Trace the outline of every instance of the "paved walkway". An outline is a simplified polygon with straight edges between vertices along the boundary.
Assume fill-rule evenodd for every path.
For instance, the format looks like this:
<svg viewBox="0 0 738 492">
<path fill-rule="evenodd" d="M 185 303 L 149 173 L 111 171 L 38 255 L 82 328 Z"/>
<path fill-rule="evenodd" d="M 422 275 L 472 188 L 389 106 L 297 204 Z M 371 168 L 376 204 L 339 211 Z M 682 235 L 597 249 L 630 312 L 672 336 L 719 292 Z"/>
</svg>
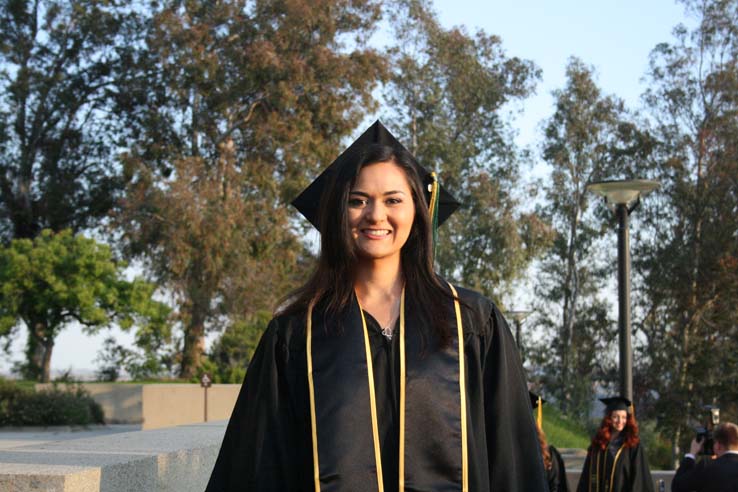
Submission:
<svg viewBox="0 0 738 492">
<path fill-rule="evenodd" d="M 35 445 L 86 438 L 101 436 L 118 433 L 137 431 L 141 430 L 141 425 L 119 424 L 112 424 L 104 426 L 93 426 L 88 428 L 76 427 L 56 427 L 44 428 L 40 427 L 26 428 L 4 428 L 0 427 L 0 451 L 13 449 L 31 445 Z"/>
</svg>

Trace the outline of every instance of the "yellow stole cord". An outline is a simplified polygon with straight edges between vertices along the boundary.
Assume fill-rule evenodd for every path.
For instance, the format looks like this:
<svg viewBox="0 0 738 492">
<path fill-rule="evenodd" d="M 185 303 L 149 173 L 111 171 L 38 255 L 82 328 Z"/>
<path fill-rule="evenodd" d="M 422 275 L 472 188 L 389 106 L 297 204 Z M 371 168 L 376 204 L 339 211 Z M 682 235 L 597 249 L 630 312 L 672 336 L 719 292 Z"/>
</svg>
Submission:
<svg viewBox="0 0 738 492">
<path fill-rule="evenodd" d="M 313 454 L 314 476 L 315 492 L 320 492 L 320 474 L 318 454 L 317 431 L 315 402 L 312 359 L 312 319 L 313 303 L 311 302 L 308 307 L 307 313 L 306 332 L 307 344 L 306 349 L 309 387 L 309 394 L 311 418 L 311 426 Z"/>
<path fill-rule="evenodd" d="M 449 285 L 455 297 L 454 303 L 457 326 L 459 366 L 460 404 L 462 445 L 462 492 L 468 492 L 468 445 L 466 407 L 465 368 L 464 340 L 461 314 L 457 291 L 450 283 Z M 404 287 L 401 296 L 400 319 L 400 392 L 399 455 L 399 492 L 404 492 L 405 414 L 406 399 L 405 322 L 405 292 Z M 359 303 L 364 335 L 370 397 L 370 404 L 378 486 L 379 492 L 384 492 L 381 455 L 378 431 L 378 425 L 371 350 L 366 322 L 362 307 Z M 312 361 L 312 316 L 313 304 L 308 306 L 307 319 L 307 357 L 313 450 L 314 480 L 316 492 L 320 492 L 320 475 L 317 444 L 317 431 Z"/>
<path fill-rule="evenodd" d="M 611 472 L 610 483 L 609 491 L 612 492 L 614 483 L 614 475 L 616 470 L 616 466 L 621 453 L 625 446 L 625 442 L 620 448 L 616 454 L 613 464 L 613 467 Z"/>
<path fill-rule="evenodd" d="M 377 473 L 378 492 L 384 492 L 381 453 L 378 431 L 378 426 L 376 401 L 371 350 L 365 316 L 360 303 L 359 304 L 360 315 L 361 314 L 364 337 L 370 399 L 370 405 L 375 457 Z M 403 289 L 402 298 L 404 298 L 404 287 Z"/>
<path fill-rule="evenodd" d="M 596 490 L 599 490 L 599 477 L 600 455 L 599 449 L 596 454 L 597 458 L 596 465 L 593 473 L 592 468 L 593 463 L 594 465 L 594 456 L 591 457 L 590 470 L 590 475 L 589 479 L 588 492 L 591 492 L 593 474 L 594 476 L 596 486 Z"/>
<path fill-rule="evenodd" d="M 405 345 L 405 309 L 404 296 L 405 292 L 403 288 L 400 310 L 400 337 L 399 341 L 400 345 L 400 386 L 399 415 L 400 419 L 399 426 L 399 465 L 398 469 L 399 481 L 399 492 L 404 492 L 404 484 L 405 464 L 404 460 L 405 444 L 405 417 L 406 395 L 406 368 Z"/>
<path fill-rule="evenodd" d="M 540 396 L 538 397 L 537 406 L 537 423 L 539 427 L 542 431 L 542 397 Z"/>
</svg>

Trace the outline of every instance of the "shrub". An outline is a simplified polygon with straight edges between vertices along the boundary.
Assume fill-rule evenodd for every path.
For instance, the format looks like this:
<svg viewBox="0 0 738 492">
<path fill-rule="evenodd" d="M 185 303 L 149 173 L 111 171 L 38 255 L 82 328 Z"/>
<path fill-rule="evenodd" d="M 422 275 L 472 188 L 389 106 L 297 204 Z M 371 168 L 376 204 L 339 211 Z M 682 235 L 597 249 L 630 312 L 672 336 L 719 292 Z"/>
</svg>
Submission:
<svg viewBox="0 0 738 492">
<path fill-rule="evenodd" d="M 89 394 L 81 387 L 72 387 L 66 390 L 55 387 L 37 392 L 19 387 L 16 383 L 0 379 L 0 426 L 38 426 L 104 424 L 104 416 L 101 406 L 91 398 Z"/>
</svg>

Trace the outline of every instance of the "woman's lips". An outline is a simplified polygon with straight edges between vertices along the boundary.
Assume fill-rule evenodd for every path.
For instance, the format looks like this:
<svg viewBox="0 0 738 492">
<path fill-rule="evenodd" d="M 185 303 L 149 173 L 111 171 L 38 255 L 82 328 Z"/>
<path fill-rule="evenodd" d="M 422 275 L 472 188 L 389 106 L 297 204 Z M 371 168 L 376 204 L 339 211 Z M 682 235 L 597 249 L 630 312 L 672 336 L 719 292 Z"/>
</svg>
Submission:
<svg viewBox="0 0 738 492">
<path fill-rule="evenodd" d="M 391 235 L 391 231 L 384 229 L 362 229 L 361 231 L 363 235 L 371 239 L 383 239 Z"/>
</svg>

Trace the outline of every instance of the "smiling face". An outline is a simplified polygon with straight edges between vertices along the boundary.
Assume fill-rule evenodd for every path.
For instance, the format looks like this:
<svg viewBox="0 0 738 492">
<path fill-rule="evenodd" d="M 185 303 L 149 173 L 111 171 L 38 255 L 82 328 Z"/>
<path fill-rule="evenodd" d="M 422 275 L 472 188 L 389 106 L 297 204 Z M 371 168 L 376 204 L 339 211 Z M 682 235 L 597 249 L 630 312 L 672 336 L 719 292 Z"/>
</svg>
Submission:
<svg viewBox="0 0 738 492">
<path fill-rule="evenodd" d="M 367 165 L 362 168 L 349 194 L 348 213 L 350 230 L 360 258 L 374 260 L 395 257 L 399 258 L 401 249 L 410 235 L 415 215 L 415 207 L 412 193 L 404 170 L 393 162 L 381 162 Z"/>
<path fill-rule="evenodd" d="M 618 432 L 622 432 L 626 424 L 627 420 L 627 412 L 624 410 L 613 410 L 610 415 L 612 422 L 612 426 L 614 430 Z"/>
</svg>

